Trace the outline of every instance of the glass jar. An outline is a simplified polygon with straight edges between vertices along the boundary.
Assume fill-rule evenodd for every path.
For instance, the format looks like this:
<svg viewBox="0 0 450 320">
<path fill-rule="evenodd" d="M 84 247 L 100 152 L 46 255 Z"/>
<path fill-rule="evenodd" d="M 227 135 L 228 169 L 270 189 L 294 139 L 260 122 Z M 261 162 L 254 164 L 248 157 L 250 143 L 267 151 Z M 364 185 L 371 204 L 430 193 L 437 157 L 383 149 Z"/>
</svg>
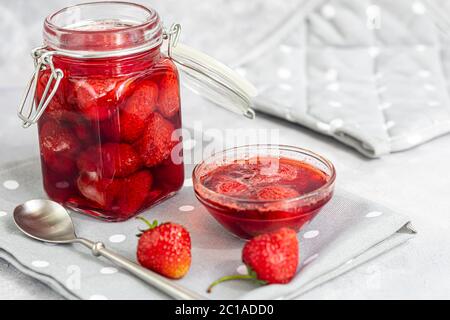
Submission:
<svg viewBox="0 0 450 320">
<path fill-rule="evenodd" d="M 173 195 L 182 187 L 184 179 L 179 81 L 179 75 L 171 54 L 177 44 L 179 28 L 177 24 L 168 32 L 164 30 L 159 16 L 155 10 L 136 4 L 121 2 L 100 2 L 77 5 L 63 9 L 49 16 L 44 22 L 44 46 L 33 51 L 36 69 L 18 113 L 26 128 L 37 121 L 39 132 L 39 139 L 44 189 L 50 198 L 74 210 L 109 221 L 120 221 L 125 220 Z M 219 84 L 226 90 L 233 90 L 226 76 L 227 70 L 223 69 L 224 79 L 209 76 L 205 70 L 214 70 L 214 65 L 202 65 L 202 54 L 179 47 L 179 64 L 190 72 L 190 78 L 202 80 L 207 91 Z M 25 110 L 25 105 L 29 96 L 33 96 L 29 112 Z M 168 43 L 167 54 L 161 50 L 165 39 Z M 193 67 L 188 61 L 194 61 L 198 68 Z M 239 93 L 239 86 L 233 91 Z"/>
</svg>

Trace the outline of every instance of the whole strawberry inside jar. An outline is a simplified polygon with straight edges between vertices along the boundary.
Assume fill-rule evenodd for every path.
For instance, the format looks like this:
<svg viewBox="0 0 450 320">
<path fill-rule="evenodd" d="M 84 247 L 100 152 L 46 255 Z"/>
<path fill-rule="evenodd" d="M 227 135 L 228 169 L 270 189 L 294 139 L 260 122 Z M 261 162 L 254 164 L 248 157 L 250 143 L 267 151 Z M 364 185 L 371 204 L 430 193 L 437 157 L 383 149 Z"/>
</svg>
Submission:
<svg viewBox="0 0 450 320">
<path fill-rule="evenodd" d="M 125 220 L 175 194 L 183 185 L 184 177 L 179 81 L 176 61 L 189 80 L 194 90 L 226 108 L 252 118 L 251 98 L 256 92 L 255 88 L 227 67 L 202 53 L 178 43 L 180 25 L 174 24 L 167 32 L 156 10 L 140 5 L 126 2 L 92 2 L 65 8 L 47 17 L 44 23 L 44 45 L 31 51 L 36 67 L 19 108 L 18 114 L 25 128 L 37 123 L 39 132 L 39 141 L 44 189 L 50 198 L 76 211 L 109 221 Z M 162 47 L 167 43 L 167 51 Z"/>
</svg>

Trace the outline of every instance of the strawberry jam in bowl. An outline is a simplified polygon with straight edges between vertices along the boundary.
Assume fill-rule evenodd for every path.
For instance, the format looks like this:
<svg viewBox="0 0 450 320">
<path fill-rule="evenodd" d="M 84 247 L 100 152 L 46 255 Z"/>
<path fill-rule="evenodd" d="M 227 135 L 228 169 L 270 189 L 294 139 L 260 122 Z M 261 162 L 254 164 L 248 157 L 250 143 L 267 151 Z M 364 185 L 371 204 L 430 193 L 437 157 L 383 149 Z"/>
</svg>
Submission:
<svg viewBox="0 0 450 320">
<path fill-rule="evenodd" d="M 247 239 L 285 227 L 290 228 L 298 232 L 305 224 L 315 217 L 320 210 L 331 198 L 333 193 L 336 175 L 334 165 L 325 158 L 310 151 L 290 146 L 268 145 L 256 145 L 233 148 L 217 153 L 196 166 L 193 173 L 194 190 L 197 198 L 214 218 L 231 233 L 241 238 Z"/>
<path fill-rule="evenodd" d="M 171 59 L 160 51 L 163 38 L 162 22 L 155 10 L 135 4 L 120 2 L 100 2 L 77 5 L 60 10 L 46 19 L 44 25 L 44 46 L 33 52 L 37 63 L 43 64 L 36 74 L 35 106 L 46 104 L 38 121 L 40 150 L 44 188 L 50 198 L 80 212 L 109 221 L 119 221 L 126 220 L 172 195 L 181 188 L 184 178 L 181 138 L 176 131 L 181 128 L 181 118 L 178 71 Z"/>
</svg>

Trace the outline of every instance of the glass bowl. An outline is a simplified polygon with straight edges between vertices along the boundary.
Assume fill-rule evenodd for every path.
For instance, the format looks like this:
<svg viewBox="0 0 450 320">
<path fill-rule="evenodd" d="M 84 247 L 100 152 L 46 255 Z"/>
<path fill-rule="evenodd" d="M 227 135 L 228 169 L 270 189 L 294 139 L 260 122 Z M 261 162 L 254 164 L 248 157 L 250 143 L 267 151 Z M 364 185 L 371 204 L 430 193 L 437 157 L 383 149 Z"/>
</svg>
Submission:
<svg viewBox="0 0 450 320">
<path fill-rule="evenodd" d="M 296 147 L 280 145 L 249 145 L 225 150 L 214 154 L 196 166 L 193 172 L 193 183 L 195 194 L 198 199 L 212 216 L 224 227 L 233 234 L 241 238 L 249 239 L 257 235 L 273 231 L 283 227 L 288 227 L 298 232 L 308 222 L 315 217 L 320 210 L 331 198 L 333 193 L 336 175 L 335 169 L 332 163 L 323 157 L 310 151 Z M 228 194 L 220 193 L 205 185 L 208 174 L 217 169 L 235 163 L 249 163 L 255 159 L 264 159 L 277 162 L 289 162 L 299 164 L 320 173 L 324 179 L 324 183 L 315 189 L 279 200 L 273 199 L 265 200 L 243 197 L 238 194 Z M 277 181 L 271 181 L 270 186 L 277 186 Z M 255 184 L 249 183 L 248 188 L 256 188 Z"/>
</svg>

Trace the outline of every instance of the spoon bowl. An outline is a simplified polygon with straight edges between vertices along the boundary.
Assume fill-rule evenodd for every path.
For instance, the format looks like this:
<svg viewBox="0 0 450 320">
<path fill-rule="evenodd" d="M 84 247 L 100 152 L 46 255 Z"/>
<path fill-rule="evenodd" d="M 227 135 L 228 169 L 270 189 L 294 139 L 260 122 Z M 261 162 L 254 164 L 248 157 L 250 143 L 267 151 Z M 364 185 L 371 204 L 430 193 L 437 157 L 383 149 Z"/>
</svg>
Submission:
<svg viewBox="0 0 450 320">
<path fill-rule="evenodd" d="M 28 201 L 16 207 L 13 214 L 15 223 L 20 230 L 29 236 L 35 239 L 51 243 L 72 243 L 77 239 L 72 221 L 72 220 L 67 211 L 63 206 L 53 201 L 40 199 Z"/>
</svg>

